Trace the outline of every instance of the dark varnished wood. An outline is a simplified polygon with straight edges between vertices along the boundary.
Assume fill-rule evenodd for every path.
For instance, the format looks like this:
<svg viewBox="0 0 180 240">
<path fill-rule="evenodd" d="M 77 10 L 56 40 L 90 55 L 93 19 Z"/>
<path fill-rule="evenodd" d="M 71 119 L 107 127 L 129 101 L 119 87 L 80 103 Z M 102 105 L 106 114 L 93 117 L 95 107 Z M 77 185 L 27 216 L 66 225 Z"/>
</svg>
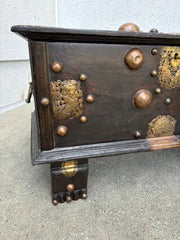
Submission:
<svg viewBox="0 0 180 240">
<path fill-rule="evenodd" d="M 54 146 L 54 138 L 53 123 L 51 107 L 49 105 L 45 107 L 41 104 L 41 100 L 45 97 L 49 99 L 50 97 L 48 69 L 48 60 L 47 56 L 46 43 L 38 42 L 39 43 L 31 42 L 30 41 L 29 47 L 30 45 L 31 59 L 32 68 L 33 84 L 33 91 L 35 98 L 35 102 L 38 118 L 38 125 L 41 135 L 40 133 L 41 150 L 45 150 L 52 149 Z"/>
<path fill-rule="evenodd" d="M 31 147 L 31 153 L 33 165 L 45 164 L 50 163 L 67 161 L 68 160 L 88 158 L 101 157 L 114 155 L 132 153 L 167 148 L 171 148 L 179 146 L 180 142 L 180 135 L 172 137 L 167 137 L 152 139 L 143 139 L 123 141 L 106 143 L 93 144 L 87 145 L 83 145 L 71 147 L 63 147 L 55 148 L 51 150 L 47 151 L 40 151 L 40 144 L 38 140 L 38 136 L 35 132 L 36 128 L 35 113 L 32 113 L 32 124 Z"/>
<path fill-rule="evenodd" d="M 59 41 L 64 42 L 77 42 L 94 43 L 127 44 L 138 44 L 153 45 L 151 44 L 158 45 L 180 45 L 180 35 L 172 34 L 174 35 L 161 33 L 157 34 L 150 32 L 151 33 L 137 32 L 132 32 L 96 30 L 68 29 L 62 28 L 42 27 L 36 26 L 18 25 L 11 27 L 11 31 L 15 32 L 27 39 L 39 41 L 48 41 L 55 42 Z"/>
<path fill-rule="evenodd" d="M 141 130 L 141 138 L 147 138 L 148 123 L 159 114 L 170 114 L 180 120 L 180 114 L 179 110 L 180 102 L 180 95 L 177 89 L 171 91 L 163 89 L 160 95 L 155 94 L 154 90 L 159 86 L 157 82 L 158 77 L 152 77 L 150 73 L 153 69 L 158 69 L 161 47 L 140 45 L 136 46 L 132 45 L 117 45 L 74 43 L 48 43 L 49 60 L 50 64 L 56 60 L 62 61 L 64 68 L 63 72 L 56 74 L 51 71 L 50 76 L 51 82 L 59 79 L 63 80 L 74 79 L 78 80 L 80 72 L 85 72 L 88 76 L 87 81 L 80 83 L 84 97 L 84 113 L 88 118 L 87 123 L 82 125 L 78 118 L 66 120 L 54 120 L 54 133 L 59 125 L 65 125 L 68 129 L 68 133 L 63 139 L 55 135 L 55 139 L 56 147 L 74 146 L 81 144 L 87 144 L 125 140 L 131 140 L 135 139 L 133 133 L 137 130 Z M 136 47 L 140 48 L 144 55 L 144 64 L 137 70 L 132 70 L 125 64 L 124 57 L 129 50 L 129 49 Z M 146 89 L 152 93 L 152 102 L 144 109 L 138 109 L 134 106 L 133 101 L 134 94 L 140 89 Z M 86 103 L 86 97 L 90 94 L 94 96 L 94 103 Z M 167 94 L 172 100 L 171 106 L 163 104 Z M 153 48 L 158 48 L 158 54 L 154 56 L 150 53 Z M 175 134 L 180 134 L 180 125 L 177 125 Z"/>
<path fill-rule="evenodd" d="M 52 191 L 52 202 L 54 199 L 61 203 L 68 200 L 67 198 L 70 197 L 72 201 L 73 200 L 77 200 L 81 198 L 83 198 L 83 194 L 88 192 L 87 191 L 88 171 L 88 159 L 80 159 L 77 164 L 78 170 L 75 176 L 70 178 L 64 176 L 62 170 L 61 163 L 55 163 L 51 164 L 51 171 Z M 70 191 L 69 185 L 73 186 Z"/>
</svg>

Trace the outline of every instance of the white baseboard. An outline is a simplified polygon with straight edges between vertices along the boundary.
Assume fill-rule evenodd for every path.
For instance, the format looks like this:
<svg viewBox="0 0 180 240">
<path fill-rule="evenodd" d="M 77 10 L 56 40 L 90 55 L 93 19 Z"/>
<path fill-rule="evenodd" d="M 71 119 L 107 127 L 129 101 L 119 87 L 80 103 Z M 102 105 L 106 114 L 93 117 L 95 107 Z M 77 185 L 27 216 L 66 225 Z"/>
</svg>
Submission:
<svg viewBox="0 0 180 240">
<path fill-rule="evenodd" d="M 0 107 L 0 114 L 5 112 L 16 108 L 21 106 L 25 104 L 25 100 L 20 100 L 22 101 L 19 101 L 15 103 L 2 107 Z"/>
</svg>

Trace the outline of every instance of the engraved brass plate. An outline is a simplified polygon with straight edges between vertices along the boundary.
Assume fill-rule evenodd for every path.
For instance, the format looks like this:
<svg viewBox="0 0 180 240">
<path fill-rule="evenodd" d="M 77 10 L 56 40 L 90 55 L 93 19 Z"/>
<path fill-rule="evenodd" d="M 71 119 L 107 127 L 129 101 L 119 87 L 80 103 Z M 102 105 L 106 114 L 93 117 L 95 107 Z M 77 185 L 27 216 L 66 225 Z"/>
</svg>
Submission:
<svg viewBox="0 0 180 240">
<path fill-rule="evenodd" d="M 80 82 L 79 82 L 75 80 L 64 80 L 66 81 L 56 80 L 58 81 L 51 82 L 50 90 L 51 98 L 51 102 L 53 110 L 53 114 L 55 119 L 64 120 L 71 119 L 78 116 L 82 115 L 83 111 L 83 94 L 80 87 Z"/>
<path fill-rule="evenodd" d="M 149 127 L 147 132 L 147 136 L 148 138 L 161 137 L 166 136 L 170 136 L 174 134 L 176 122 L 175 118 L 169 115 L 160 115 L 155 118 L 149 123 Z"/>
<path fill-rule="evenodd" d="M 180 86 L 180 59 L 178 58 L 180 55 L 180 47 L 163 47 L 161 51 L 161 55 L 160 60 L 158 75 L 159 76 L 159 80 L 158 80 L 161 87 L 167 89 L 173 89 Z"/>
<path fill-rule="evenodd" d="M 71 177 L 75 176 L 78 171 L 78 167 L 77 166 L 78 162 L 76 161 L 66 161 L 68 162 L 63 162 L 61 166 L 62 167 L 62 171 L 63 175 L 67 177 Z"/>
</svg>

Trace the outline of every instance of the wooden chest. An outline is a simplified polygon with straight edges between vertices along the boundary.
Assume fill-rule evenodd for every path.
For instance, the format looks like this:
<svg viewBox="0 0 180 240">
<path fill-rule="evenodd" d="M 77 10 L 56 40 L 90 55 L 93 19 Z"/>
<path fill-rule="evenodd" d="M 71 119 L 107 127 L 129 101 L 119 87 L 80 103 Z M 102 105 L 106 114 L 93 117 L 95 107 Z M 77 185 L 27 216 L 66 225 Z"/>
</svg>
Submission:
<svg viewBox="0 0 180 240">
<path fill-rule="evenodd" d="M 47 163 L 51 164 L 52 186 L 52 199 L 55 204 L 87 197 L 88 158 L 134 152 L 155 150 L 180 146 L 180 113 L 179 109 L 180 105 L 180 36 L 167 34 L 135 32 L 78 30 L 27 26 L 13 26 L 12 31 L 20 34 L 28 40 L 32 73 L 32 82 L 31 87 L 33 91 L 35 106 L 35 113 L 32 113 L 32 123 L 31 152 L 33 164 L 42 164 Z"/>
</svg>

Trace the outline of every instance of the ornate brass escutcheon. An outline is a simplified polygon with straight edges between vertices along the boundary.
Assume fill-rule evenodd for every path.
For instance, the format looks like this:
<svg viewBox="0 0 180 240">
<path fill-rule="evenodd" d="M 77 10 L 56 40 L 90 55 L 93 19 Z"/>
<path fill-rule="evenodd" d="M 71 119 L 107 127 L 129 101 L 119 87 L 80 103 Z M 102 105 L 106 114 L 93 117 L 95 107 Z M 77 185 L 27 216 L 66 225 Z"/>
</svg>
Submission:
<svg viewBox="0 0 180 240">
<path fill-rule="evenodd" d="M 83 111 L 83 94 L 80 87 L 80 82 L 79 82 L 75 80 L 66 80 L 62 81 L 60 80 L 56 80 L 58 81 L 51 82 L 50 90 L 52 107 L 53 109 L 53 114 L 55 119 L 64 120 L 71 119 L 78 116 L 82 115 Z"/>
<path fill-rule="evenodd" d="M 61 164 L 62 170 L 63 175 L 67 177 L 71 177 L 75 176 L 78 171 L 78 166 L 77 168 L 78 162 L 76 161 L 66 161 L 68 162 L 64 162 Z"/>
<path fill-rule="evenodd" d="M 174 134 L 176 122 L 175 118 L 169 115 L 159 115 L 151 121 L 148 125 L 149 125 L 147 133 L 147 137 L 150 138 L 159 137 L 170 136 Z"/>
<path fill-rule="evenodd" d="M 180 47 L 163 47 L 161 51 L 161 55 L 160 60 L 158 75 L 159 75 L 159 83 L 162 88 L 169 89 L 173 89 L 177 87 L 180 87 Z"/>
</svg>

